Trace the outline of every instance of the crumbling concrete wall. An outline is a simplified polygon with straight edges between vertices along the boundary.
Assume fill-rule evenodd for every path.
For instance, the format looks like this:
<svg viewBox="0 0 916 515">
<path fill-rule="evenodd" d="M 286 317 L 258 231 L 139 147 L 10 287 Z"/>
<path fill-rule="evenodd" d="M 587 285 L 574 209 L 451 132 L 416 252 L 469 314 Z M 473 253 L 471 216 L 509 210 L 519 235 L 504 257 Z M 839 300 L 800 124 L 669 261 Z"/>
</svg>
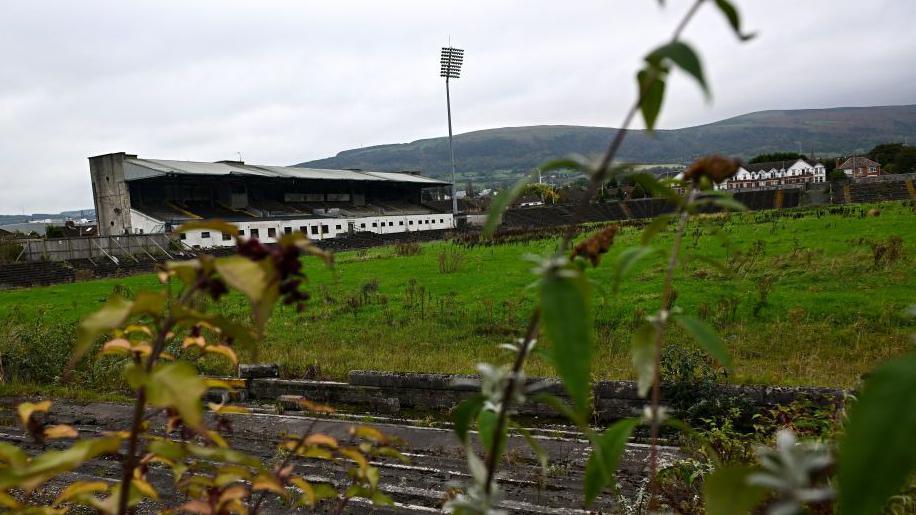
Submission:
<svg viewBox="0 0 916 515">
<path fill-rule="evenodd" d="M 351 371 L 346 382 L 340 382 L 270 378 L 256 378 L 248 380 L 248 392 L 252 399 L 279 400 L 287 396 L 299 395 L 314 401 L 333 404 L 359 405 L 381 413 L 394 414 L 404 409 L 445 412 L 480 391 L 480 378 L 473 375 L 425 374 L 368 371 Z M 785 387 L 742 385 L 721 385 L 724 395 L 744 397 L 751 405 L 763 410 L 768 407 L 804 400 L 816 405 L 839 406 L 843 404 L 844 392 L 838 389 L 814 387 Z M 601 381 L 593 385 L 593 397 L 596 419 L 604 422 L 639 415 L 647 401 L 638 396 L 636 384 L 632 381 Z M 565 398 L 562 384 L 555 378 L 530 378 L 527 383 L 529 392 L 548 393 Z M 535 416 L 555 416 L 555 411 L 547 405 L 528 403 L 520 409 L 520 414 Z M 664 401 L 665 390 L 663 386 L 662 395 Z"/>
</svg>

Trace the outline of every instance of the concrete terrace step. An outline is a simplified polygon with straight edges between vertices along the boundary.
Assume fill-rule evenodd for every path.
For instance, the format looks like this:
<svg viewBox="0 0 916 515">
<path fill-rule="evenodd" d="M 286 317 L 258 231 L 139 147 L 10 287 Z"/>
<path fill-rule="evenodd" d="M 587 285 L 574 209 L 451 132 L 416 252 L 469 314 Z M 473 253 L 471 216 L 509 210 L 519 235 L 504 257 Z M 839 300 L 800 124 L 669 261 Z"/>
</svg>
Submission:
<svg viewBox="0 0 916 515">
<path fill-rule="evenodd" d="M 451 430 L 385 423 L 372 425 L 388 435 L 407 442 L 403 449 L 411 461 L 407 464 L 387 459 L 375 460 L 381 472 L 380 488 L 400 504 L 395 508 L 375 512 L 421 513 L 440 510 L 448 488 L 465 484 L 468 478 L 463 446 Z M 583 468 L 589 452 L 588 443 L 580 439 L 536 437 L 554 465 L 544 481 L 534 455 L 521 436 L 510 436 L 507 445 L 507 460 L 502 466 L 498 479 L 505 494 L 503 507 L 515 513 L 581 513 Z M 228 416 L 234 429 L 228 438 L 234 447 L 267 460 L 275 456 L 280 434 L 301 434 L 309 428 L 346 441 L 351 422 L 291 415 L 249 414 Z M 57 402 L 49 415 L 49 423 L 74 423 L 83 437 L 92 437 L 104 431 L 127 427 L 132 408 L 128 405 L 105 403 L 82 405 Z M 644 475 L 648 451 L 646 445 L 628 445 L 621 463 L 619 478 L 623 495 L 633 495 Z M 117 459 L 105 458 L 94 460 L 76 472 L 48 485 L 40 495 L 52 496 L 70 481 L 89 477 L 114 481 L 119 477 L 120 463 Z M 338 484 L 345 478 L 344 470 L 335 463 L 321 460 L 295 459 L 295 471 L 311 481 Z M 152 468 L 149 479 L 163 492 L 164 506 L 175 506 L 184 501 L 173 490 L 171 474 L 166 469 Z M 16 443 L 34 453 L 38 450 L 17 427 L 0 427 L 0 440 Z M 593 509 L 604 511 L 612 510 L 616 501 L 612 495 L 600 497 Z M 678 449 L 662 446 L 660 454 L 666 463 L 679 457 Z M 152 428 L 162 428 L 164 423 L 163 417 L 150 411 Z M 287 512 L 287 508 L 272 500 L 268 512 L 277 513 Z M 351 513 L 364 513 L 370 506 L 355 504 L 346 510 Z M 139 512 L 150 512 L 158 506 L 149 502 Z"/>
</svg>

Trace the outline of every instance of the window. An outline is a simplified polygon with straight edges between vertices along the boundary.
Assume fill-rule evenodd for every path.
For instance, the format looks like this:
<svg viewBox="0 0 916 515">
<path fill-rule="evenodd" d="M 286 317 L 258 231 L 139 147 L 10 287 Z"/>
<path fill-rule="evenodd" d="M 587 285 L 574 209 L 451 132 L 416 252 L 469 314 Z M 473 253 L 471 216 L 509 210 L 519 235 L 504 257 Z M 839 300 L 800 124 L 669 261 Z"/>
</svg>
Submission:
<svg viewBox="0 0 916 515">
<path fill-rule="evenodd" d="M 276 238 L 276 229 L 274 228 L 268 228 L 268 237 L 272 238 Z"/>
<path fill-rule="evenodd" d="M 223 241 L 227 241 L 231 240 L 231 235 L 228 233 L 222 233 L 222 239 Z"/>
<path fill-rule="evenodd" d="M 251 236 L 253 238 L 258 238 L 259 236 L 259 229 L 254 229 L 254 228 L 250 230 Z"/>
<path fill-rule="evenodd" d="M 377 226 L 377 223 L 376 222 L 372 222 L 371 226 L 374 228 L 378 227 Z"/>
<path fill-rule="evenodd" d="M 284 229 L 284 233 L 287 234 L 292 234 L 292 227 L 285 227 Z"/>
<path fill-rule="evenodd" d="M 321 230 L 322 234 L 327 234 L 329 231 L 329 226 L 327 225 L 321 225 Z"/>
<path fill-rule="evenodd" d="M 399 226 L 403 226 L 404 224 L 404 222 L 403 221 L 399 221 Z"/>
<path fill-rule="evenodd" d="M 414 225 L 414 221 L 412 219 L 410 222 L 409 220 L 409 225 Z"/>
<path fill-rule="evenodd" d="M 204 231 L 205 232 L 201 232 L 201 238 L 204 239 L 209 239 L 210 237 L 210 232 Z"/>
<path fill-rule="evenodd" d="M 304 234 L 308 233 L 307 232 L 307 226 L 300 226 L 299 229 L 300 232 Z"/>
<path fill-rule="evenodd" d="M 365 223 L 361 223 L 360 226 L 360 228 L 365 229 L 366 225 Z"/>
<path fill-rule="evenodd" d="M 311 234 L 313 235 L 317 235 L 318 233 L 318 226 L 311 226 Z"/>
<path fill-rule="evenodd" d="M 186 233 L 180 233 L 180 240 L 185 240 L 187 236 Z"/>
<path fill-rule="evenodd" d="M 440 223 L 444 223 L 444 219 L 440 219 Z"/>
<path fill-rule="evenodd" d="M 390 227 L 394 226 L 394 222 L 392 221 L 390 222 L 389 223 L 389 227 Z"/>
<path fill-rule="evenodd" d="M 245 234 L 245 230 L 239 230 L 239 234 L 240 236 L 244 236 Z"/>
<path fill-rule="evenodd" d="M 342 226 L 340 225 L 336 225 L 335 227 L 338 231 L 342 230 Z"/>
</svg>

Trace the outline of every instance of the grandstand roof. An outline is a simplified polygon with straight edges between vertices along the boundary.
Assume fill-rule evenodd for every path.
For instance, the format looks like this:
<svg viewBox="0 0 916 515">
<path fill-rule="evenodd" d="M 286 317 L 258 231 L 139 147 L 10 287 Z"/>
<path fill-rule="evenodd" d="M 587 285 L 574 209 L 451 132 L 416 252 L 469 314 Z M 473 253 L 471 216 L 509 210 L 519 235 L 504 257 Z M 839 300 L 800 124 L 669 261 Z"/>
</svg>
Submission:
<svg viewBox="0 0 916 515">
<path fill-rule="evenodd" d="M 378 172 L 355 170 L 316 169 L 285 166 L 253 165 L 238 161 L 203 162 L 134 158 L 127 158 L 125 162 L 124 174 L 127 181 L 171 175 L 224 176 L 228 175 L 276 178 L 288 178 L 318 180 L 337 180 L 405 183 L 419 183 L 431 186 L 441 186 L 449 183 L 410 173 L 398 172 Z"/>
</svg>

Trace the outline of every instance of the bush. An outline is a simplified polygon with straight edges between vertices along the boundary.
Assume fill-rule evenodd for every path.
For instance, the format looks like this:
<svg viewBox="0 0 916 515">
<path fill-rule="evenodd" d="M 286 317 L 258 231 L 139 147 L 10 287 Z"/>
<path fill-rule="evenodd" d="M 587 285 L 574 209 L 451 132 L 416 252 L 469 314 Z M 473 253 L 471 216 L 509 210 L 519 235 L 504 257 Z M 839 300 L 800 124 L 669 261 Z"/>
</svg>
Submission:
<svg viewBox="0 0 916 515">
<path fill-rule="evenodd" d="M 394 248 L 396 256 L 402 257 L 418 255 L 422 252 L 422 246 L 417 242 L 400 242 L 395 244 Z"/>
</svg>

